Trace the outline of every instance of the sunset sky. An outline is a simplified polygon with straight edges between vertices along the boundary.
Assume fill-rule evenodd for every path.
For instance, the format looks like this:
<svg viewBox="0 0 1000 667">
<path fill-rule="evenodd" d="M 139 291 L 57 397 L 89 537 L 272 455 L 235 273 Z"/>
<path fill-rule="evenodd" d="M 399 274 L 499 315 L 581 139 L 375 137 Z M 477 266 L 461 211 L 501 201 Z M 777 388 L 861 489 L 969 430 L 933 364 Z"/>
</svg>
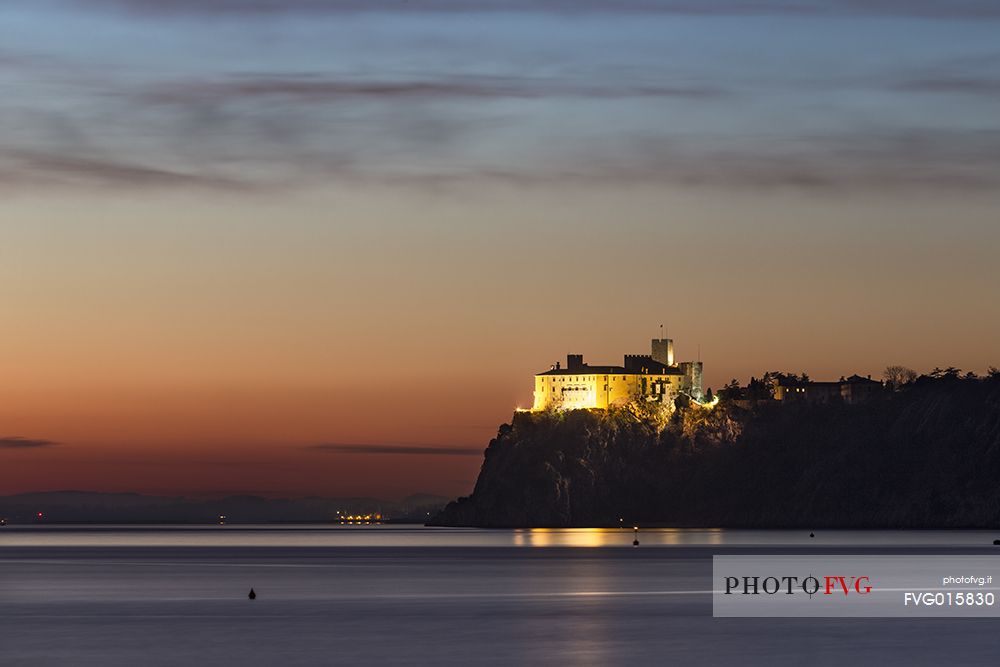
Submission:
<svg viewBox="0 0 1000 667">
<path fill-rule="evenodd" d="M 1000 5 L 988 1 L 394 0 L 2 0 L 0 21 L 0 494 L 65 489 L 175 494 L 370 495 L 393 499 L 415 492 L 468 494 L 487 442 L 516 406 L 531 405 L 532 374 L 576 351 L 597 363 L 620 363 L 625 352 L 643 352 L 664 323 L 683 361 L 701 353 L 708 387 L 775 368 L 827 379 L 903 364 L 921 371 L 951 365 L 978 372 L 1000 363 L 1000 269 Z"/>
</svg>

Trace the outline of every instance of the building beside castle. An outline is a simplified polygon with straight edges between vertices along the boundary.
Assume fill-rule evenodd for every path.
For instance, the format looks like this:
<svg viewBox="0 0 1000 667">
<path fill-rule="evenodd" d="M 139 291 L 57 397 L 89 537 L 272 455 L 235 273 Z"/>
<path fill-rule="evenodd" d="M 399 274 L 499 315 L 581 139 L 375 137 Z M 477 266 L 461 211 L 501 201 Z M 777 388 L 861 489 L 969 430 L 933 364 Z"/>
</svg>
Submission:
<svg viewBox="0 0 1000 667">
<path fill-rule="evenodd" d="M 683 393 L 697 400 L 702 400 L 702 363 L 698 361 L 675 363 L 673 340 L 668 338 L 652 339 L 650 355 L 626 354 L 623 366 L 595 366 L 585 363 L 581 354 L 568 354 L 565 368 L 558 361 L 549 370 L 536 374 L 533 410 L 606 408 L 636 400 L 666 402 Z"/>
<path fill-rule="evenodd" d="M 841 401 L 847 404 L 855 404 L 864 402 L 884 392 L 884 385 L 870 376 L 864 377 L 854 374 L 847 378 L 841 377 L 839 381 L 829 382 L 821 382 L 791 378 L 780 378 L 775 381 L 773 387 L 775 400 L 786 402 L 825 403 Z"/>
</svg>

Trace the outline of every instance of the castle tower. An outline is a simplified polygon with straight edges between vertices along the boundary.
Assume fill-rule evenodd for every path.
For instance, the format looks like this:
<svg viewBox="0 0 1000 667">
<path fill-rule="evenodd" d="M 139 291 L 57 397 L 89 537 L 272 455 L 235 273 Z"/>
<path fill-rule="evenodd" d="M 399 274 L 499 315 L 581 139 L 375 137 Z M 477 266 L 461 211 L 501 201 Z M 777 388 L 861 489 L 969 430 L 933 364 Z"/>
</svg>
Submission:
<svg viewBox="0 0 1000 667">
<path fill-rule="evenodd" d="M 669 366 L 674 366 L 674 353 L 673 340 L 668 338 L 651 339 L 651 357 L 656 361 Z"/>
<path fill-rule="evenodd" d="M 699 401 L 703 400 L 703 390 L 702 386 L 703 368 L 703 363 L 700 361 L 691 361 L 689 362 L 683 362 L 679 365 L 684 374 L 683 388 L 694 398 Z"/>
</svg>

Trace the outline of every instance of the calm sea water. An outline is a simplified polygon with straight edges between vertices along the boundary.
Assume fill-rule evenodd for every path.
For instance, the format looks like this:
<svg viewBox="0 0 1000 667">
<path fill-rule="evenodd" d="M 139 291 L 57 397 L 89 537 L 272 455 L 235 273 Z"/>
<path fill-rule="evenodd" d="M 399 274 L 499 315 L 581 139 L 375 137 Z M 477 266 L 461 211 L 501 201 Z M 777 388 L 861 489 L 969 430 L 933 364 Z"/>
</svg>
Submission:
<svg viewBox="0 0 1000 667">
<path fill-rule="evenodd" d="M 1000 553 L 987 532 L 888 532 L 820 531 L 814 539 L 798 531 L 642 530 L 640 547 L 632 548 L 632 530 L 541 530 L 507 531 L 395 527 L 10 527 L 0 528 L 0 665 L 185 665 L 542 664 L 575 665 L 660 664 L 769 665 L 832 664 L 998 664 L 1000 620 L 804 619 L 714 619 L 711 615 L 711 555 L 727 553 Z M 259 597 L 251 602 L 246 596 L 252 586 Z"/>
</svg>

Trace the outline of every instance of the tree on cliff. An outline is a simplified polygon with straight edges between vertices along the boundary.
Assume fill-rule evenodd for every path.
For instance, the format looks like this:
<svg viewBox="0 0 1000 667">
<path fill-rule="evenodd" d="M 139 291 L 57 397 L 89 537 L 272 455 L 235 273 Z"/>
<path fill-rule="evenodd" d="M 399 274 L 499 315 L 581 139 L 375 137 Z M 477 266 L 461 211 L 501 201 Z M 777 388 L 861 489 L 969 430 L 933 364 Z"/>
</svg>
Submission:
<svg viewBox="0 0 1000 667">
<path fill-rule="evenodd" d="M 911 383 L 917 379 L 918 375 L 914 370 L 900 365 L 889 365 L 883 372 L 883 378 L 887 386 L 891 391 L 895 391 L 899 389 L 903 386 Z"/>
<path fill-rule="evenodd" d="M 721 401 L 731 401 L 743 399 L 743 391 L 739 382 L 735 378 L 718 390 L 718 395 Z"/>
</svg>

